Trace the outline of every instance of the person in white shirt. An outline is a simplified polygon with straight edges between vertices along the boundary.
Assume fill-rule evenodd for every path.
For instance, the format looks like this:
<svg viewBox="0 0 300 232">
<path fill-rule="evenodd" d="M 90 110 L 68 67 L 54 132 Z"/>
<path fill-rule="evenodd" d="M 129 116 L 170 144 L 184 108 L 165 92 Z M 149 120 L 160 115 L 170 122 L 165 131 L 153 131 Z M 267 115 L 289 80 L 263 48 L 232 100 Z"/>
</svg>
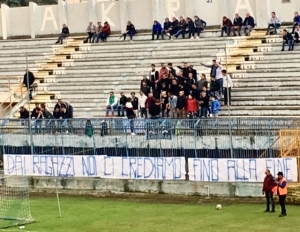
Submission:
<svg viewBox="0 0 300 232">
<path fill-rule="evenodd" d="M 295 33 L 294 37 L 295 35 L 295 41 L 293 42 L 298 43 L 300 43 L 300 25 L 297 25 L 296 28 Z"/>
<path fill-rule="evenodd" d="M 216 72 L 216 80 L 219 84 L 220 88 L 220 97 L 221 99 L 224 94 L 223 81 L 223 77 L 222 72 L 223 68 L 221 64 L 217 62 L 216 63 L 217 67 Z"/>
<path fill-rule="evenodd" d="M 267 35 L 268 35 L 271 27 L 275 28 L 274 29 L 274 34 L 277 34 L 277 29 L 281 26 L 281 22 L 279 18 L 277 17 L 275 12 L 272 12 L 271 14 L 271 18 L 268 24 L 268 28 L 266 34 Z"/>
<path fill-rule="evenodd" d="M 225 105 L 230 105 L 231 103 L 231 88 L 233 87 L 233 83 L 231 77 L 228 75 L 226 70 L 222 70 L 223 80 L 224 96 L 224 105 L 227 106 Z"/>
<path fill-rule="evenodd" d="M 140 96 L 138 98 L 138 103 L 139 107 L 138 107 L 140 111 L 141 115 L 141 117 L 143 117 L 147 118 L 147 112 L 146 107 L 145 103 L 146 104 L 147 97 L 141 90 L 140 92 Z"/>
</svg>

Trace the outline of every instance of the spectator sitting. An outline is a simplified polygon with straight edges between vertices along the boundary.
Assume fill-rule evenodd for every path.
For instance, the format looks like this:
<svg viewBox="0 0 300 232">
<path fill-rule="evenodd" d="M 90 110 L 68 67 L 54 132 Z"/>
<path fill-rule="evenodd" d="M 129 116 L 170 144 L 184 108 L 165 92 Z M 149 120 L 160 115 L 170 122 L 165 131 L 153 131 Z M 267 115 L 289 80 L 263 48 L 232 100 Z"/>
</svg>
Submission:
<svg viewBox="0 0 300 232">
<path fill-rule="evenodd" d="M 296 26 L 295 35 L 295 41 L 293 42 L 298 43 L 300 42 L 299 37 L 300 39 L 300 25 L 298 25 Z"/>
<path fill-rule="evenodd" d="M 185 35 L 187 24 L 185 20 L 181 15 L 180 18 L 180 19 L 178 23 L 178 30 L 174 36 L 177 39 L 181 33 L 183 40 L 185 37 Z"/>
<path fill-rule="evenodd" d="M 69 30 L 67 26 L 65 25 L 67 24 L 63 24 L 62 27 L 62 31 L 59 35 L 58 40 L 57 39 L 56 44 L 63 44 L 63 40 L 67 37 L 70 36 Z"/>
<path fill-rule="evenodd" d="M 170 34 L 171 29 L 172 31 L 172 24 L 169 20 L 169 18 L 166 18 L 164 24 L 163 32 L 162 37 L 164 40 L 164 34 L 168 35 L 169 36 Z"/>
<path fill-rule="evenodd" d="M 236 31 L 238 31 L 238 35 L 241 36 L 241 28 L 243 24 L 243 21 L 241 17 L 240 17 L 236 12 L 235 17 L 233 21 L 233 25 L 232 30 L 234 36 L 236 36 L 235 30 Z"/>
<path fill-rule="evenodd" d="M 298 13 L 299 12 L 295 12 L 294 14 L 293 25 L 292 34 L 294 34 L 295 30 L 295 29 L 299 24 L 300 26 L 300 17 Z"/>
<path fill-rule="evenodd" d="M 271 14 L 271 18 L 269 23 L 268 26 L 267 30 L 266 35 L 268 35 L 270 31 L 270 28 L 273 27 L 274 29 L 274 34 L 277 34 L 277 29 L 281 26 L 281 22 L 279 18 L 276 16 L 275 12 L 272 12 Z"/>
<path fill-rule="evenodd" d="M 28 119 L 29 117 L 29 111 L 23 106 L 21 106 L 19 111 L 20 115 L 20 118 L 23 119 Z"/>
<path fill-rule="evenodd" d="M 98 26 L 96 27 L 96 31 L 93 36 L 92 39 L 91 43 L 92 42 L 93 44 L 94 42 L 98 43 L 100 38 L 101 34 L 102 27 L 101 22 L 98 22 L 97 24 Z"/>
<path fill-rule="evenodd" d="M 188 17 L 187 18 L 186 20 L 189 34 L 189 39 L 194 39 L 195 31 L 195 25 L 192 19 Z"/>
<path fill-rule="evenodd" d="M 199 81 L 198 82 L 198 90 L 201 91 L 202 91 L 204 86 L 207 88 L 208 84 L 208 82 L 206 78 L 206 75 L 205 74 L 201 74 L 201 77 Z"/>
<path fill-rule="evenodd" d="M 251 17 L 249 13 L 247 13 L 243 23 L 243 30 L 246 36 L 250 36 L 250 34 L 252 30 L 255 26 L 254 18 L 252 16 Z"/>
<path fill-rule="evenodd" d="M 92 42 L 92 38 L 96 32 L 96 26 L 92 23 L 94 22 L 89 22 L 89 24 L 86 30 L 86 31 L 88 35 L 89 36 L 85 39 L 87 40 L 84 40 L 84 43 Z"/>
<path fill-rule="evenodd" d="M 192 97 L 191 93 L 190 95 L 188 95 L 186 102 L 186 110 L 188 118 L 194 118 L 196 115 L 198 111 L 198 105 L 196 99 Z"/>
<path fill-rule="evenodd" d="M 152 40 L 154 40 L 154 36 L 156 35 L 157 36 L 156 38 L 158 41 L 160 34 L 163 40 L 164 39 L 163 36 L 163 32 L 162 32 L 163 30 L 161 24 L 157 21 L 155 20 L 153 24 L 152 31 Z"/>
<path fill-rule="evenodd" d="M 108 22 L 105 22 L 103 27 L 102 28 L 100 35 L 100 38 L 102 42 L 107 42 L 107 38 L 111 33 L 110 24 L 109 26 Z"/>
<path fill-rule="evenodd" d="M 122 35 L 123 37 L 124 42 L 126 39 L 126 35 L 129 35 L 130 37 L 130 41 L 132 42 L 133 37 L 136 33 L 136 31 L 135 26 L 130 22 L 132 21 L 128 21 L 127 24 L 125 33 Z"/>
<path fill-rule="evenodd" d="M 219 101 L 217 100 L 215 96 L 213 96 L 211 97 L 212 101 L 211 106 L 210 112 L 211 110 L 211 116 L 215 118 L 217 117 L 221 106 L 220 105 Z"/>
<path fill-rule="evenodd" d="M 232 24 L 231 20 L 229 19 L 225 16 L 223 18 L 221 29 L 221 37 L 223 37 L 223 35 L 224 31 L 227 35 L 228 36 L 230 36 Z"/>
<path fill-rule="evenodd" d="M 114 94 L 114 92 L 110 92 L 110 95 L 107 100 L 106 105 L 106 117 L 110 116 L 109 115 L 109 111 L 111 110 L 112 112 L 112 116 L 114 116 L 114 112 L 118 107 L 118 99 Z"/>
<path fill-rule="evenodd" d="M 121 96 L 119 101 L 118 110 L 118 117 L 123 116 L 122 117 L 126 116 L 124 114 L 125 110 L 125 106 L 127 102 L 127 98 L 123 92 L 121 92 L 120 95 Z M 121 114 L 122 111 L 122 115 Z"/>
<path fill-rule="evenodd" d="M 200 33 L 204 30 L 206 26 L 206 22 L 201 19 L 197 16 L 194 16 L 195 22 L 194 20 L 195 28 L 195 32 L 197 33 L 197 37 L 195 38 L 199 39 L 200 37 Z"/>
<path fill-rule="evenodd" d="M 171 30 L 169 34 L 168 34 L 170 39 L 173 39 L 175 34 L 178 32 L 179 28 L 179 21 L 175 18 L 177 17 L 173 17 L 172 19 Z"/>
<path fill-rule="evenodd" d="M 287 32 L 287 31 L 285 28 L 282 33 L 283 34 L 283 38 L 282 49 L 281 51 L 284 51 L 285 45 L 286 44 L 290 45 L 289 46 L 289 49 L 287 50 L 292 51 L 294 48 L 294 39 L 291 33 Z"/>
<path fill-rule="evenodd" d="M 31 101 L 32 99 L 32 88 L 30 86 L 34 83 L 35 79 L 35 77 L 33 73 L 28 70 L 30 69 L 26 69 L 26 73 L 24 75 L 23 79 L 23 83 L 27 89 L 28 91 L 29 89 L 29 97 Z M 28 75 L 28 79 L 27 81 L 27 77 Z"/>
</svg>

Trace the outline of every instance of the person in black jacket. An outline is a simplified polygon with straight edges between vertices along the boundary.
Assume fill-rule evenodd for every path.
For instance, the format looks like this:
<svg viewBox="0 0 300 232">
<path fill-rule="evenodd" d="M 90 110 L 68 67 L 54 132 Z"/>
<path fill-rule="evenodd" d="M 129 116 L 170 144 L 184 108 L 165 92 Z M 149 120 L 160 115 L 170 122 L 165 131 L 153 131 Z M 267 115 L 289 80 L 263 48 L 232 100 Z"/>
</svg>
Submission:
<svg viewBox="0 0 300 232">
<path fill-rule="evenodd" d="M 215 77 L 211 77 L 210 88 L 210 92 L 209 90 L 210 95 L 212 95 L 216 97 L 218 100 L 219 98 L 219 93 L 220 87 L 219 83 L 216 79 Z"/>
<path fill-rule="evenodd" d="M 285 28 L 282 33 L 283 34 L 283 38 L 282 49 L 281 51 L 284 51 L 285 45 L 286 44 L 290 45 L 289 46 L 289 49 L 287 50 L 292 51 L 294 48 L 294 39 L 291 33 L 287 32 L 287 31 Z"/>
<path fill-rule="evenodd" d="M 126 28 L 126 30 L 124 34 L 123 35 L 124 41 L 126 40 L 126 36 L 129 35 L 130 37 L 130 41 L 132 41 L 133 37 L 136 33 L 136 30 L 134 25 L 129 21 L 128 22 Z"/>
<path fill-rule="evenodd" d="M 179 117 L 180 118 L 186 118 L 186 106 L 187 102 L 186 98 L 184 94 L 184 91 L 180 91 L 179 93 L 179 97 L 177 99 L 177 103 L 176 107 L 178 111 Z"/>
<path fill-rule="evenodd" d="M 243 23 L 243 21 L 241 17 L 240 17 L 236 12 L 235 17 L 233 21 L 233 25 L 232 30 L 234 36 L 236 36 L 236 35 L 235 31 L 238 31 L 238 35 L 241 36 L 241 30 Z"/>
<path fill-rule="evenodd" d="M 131 95 L 132 101 L 131 101 L 133 108 L 133 112 L 134 110 L 135 115 L 138 115 L 139 104 L 138 99 L 135 95 L 135 92 L 132 92 Z"/>
<path fill-rule="evenodd" d="M 154 101 L 156 102 L 152 102 L 149 107 L 149 114 L 151 115 L 151 119 L 156 119 L 160 118 L 161 110 L 161 104 L 159 99 L 158 99 L 156 100 Z"/>
<path fill-rule="evenodd" d="M 175 18 L 177 17 L 173 17 L 172 19 L 171 30 L 169 34 L 167 34 L 171 40 L 172 39 L 173 39 L 175 34 L 178 32 L 179 28 L 179 21 Z"/>
<path fill-rule="evenodd" d="M 187 21 L 187 26 L 189 34 L 189 39 L 194 39 L 195 31 L 195 25 L 192 19 L 188 17 L 187 16 L 186 23 Z"/>
<path fill-rule="evenodd" d="M 35 77 L 33 73 L 28 70 L 30 69 L 26 69 L 26 73 L 24 74 L 23 83 L 25 86 L 29 91 L 29 97 L 31 101 L 32 99 L 32 88 L 30 87 L 34 82 L 35 81 Z M 27 79 L 28 76 L 28 81 Z"/>
<path fill-rule="evenodd" d="M 187 78 L 189 74 L 190 70 L 188 65 L 187 62 L 184 62 L 183 65 L 183 67 L 179 66 L 176 67 L 179 68 L 181 71 L 182 69 L 183 75 L 183 77 Z"/>
<path fill-rule="evenodd" d="M 120 93 L 121 96 L 119 101 L 118 110 L 118 117 L 122 116 L 123 117 L 124 117 L 125 107 L 125 106 L 127 102 L 127 98 L 123 92 Z M 122 110 L 122 115 L 120 114 L 121 112 Z"/>
<path fill-rule="evenodd" d="M 200 110 L 199 114 L 200 118 L 204 116 L 206 119 L 209 111 L 209 96 L 207 96 L 206 92 L 202 92 L 201 95 L 200 99 L 199 100 L 199 105 L 201 109 Z"/>
<path fill-rule="evenodd" d="M 252 16 L 251 17 L 249 13 L 247 13 L 243 23 L 243 30 L 246 36 L 250 36 L 250 34 L 252 30 L 255 26 L 254 18 Z"/>
<path fill-rule="evenodd" d="M 19 111 L 20 115 L 20 118 L 23 119 L 28 119 L 29 117 L 29 111 L 23 106 L 21 106 Z"/>
<path fill-rule="evenodd" d="M 156 83 L 159 81 L 159 72 L 155 69 L 155 65 L 153 63 L 151 66 L 151 71 L 149 73 L 150 85 L 152 89 L 152 93 L 154 91 Z M 148 96 L 147 94 L 146 96 Z"/>
<path fill-rule="evenodd" d="M 172 24 L 169 20 L 169 18 L 166 18 L 163 26 L 162 39 L 164 39 L 164 34 L 168 35 L 172 29 Z"/>
<path fill-rule="evenodd" d="M 178 23 L 178 30 L 175 35 L 175 36 L 173 37 L 178 38 L 181 33 L 183 39 L 185 38 L 186 28 L 187 28 L 187 24 L 185 20 L 181 15 L 180 18 L 180 19 Z"/>
<path fill-rule="evenodd" d="M 69 30 L 67 26 L 65 25 L 67 24 L 63 24 L 62 27 L 62 31 L 59 35 L 58 40 L 57 39 L 56 44 L 61 43 L 59 44 L 63 44 L 63 39 L 64 39 L 69 36 L 70 36 Z"/>
<path fill-rule="evenodd" d="M 146 75 L 143 75 L 143 79 L 141 81 L 140 88 L 144 87 L 143 86 L 143 82 L 147 83 L 146 84 L 146 86 L 148 86 L 150 90 L 151 84 L 151 83 L 149 79 L 148 79 Z"/>
</svg>

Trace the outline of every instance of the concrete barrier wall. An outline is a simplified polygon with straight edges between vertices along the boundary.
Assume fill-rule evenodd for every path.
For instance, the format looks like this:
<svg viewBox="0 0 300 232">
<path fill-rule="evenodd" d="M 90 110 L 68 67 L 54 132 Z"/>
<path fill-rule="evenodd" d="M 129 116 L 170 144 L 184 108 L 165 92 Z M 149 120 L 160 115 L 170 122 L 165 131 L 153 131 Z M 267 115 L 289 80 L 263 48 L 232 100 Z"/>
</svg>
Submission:
<svg viewBox="0 0 300 232">
<path fill-rule="evenodd" d="M 0 31 L 0 35 L 5 39 L 12 36 L 30 36 L 35 39 L 35 36 L 57 34 L 61 31 L 61 26 L 64 22 L 68 25 L 71 33 L 80 33 L 85 32 L 88 22 L 108 21 L 111 26 L 113 31 L 124 31 L 128 20 L 132 21 L 137 29 L 151 29 L 153 20 L 159 20 L 162 24 L 165 17 L 193 16 L 196 15 L 203 19 L 210 25 L 220 25 L 222 16 L 225 15 L 232 19 L 235 13 L 239 13 L 244 18 L 246 13 L 248 12 L 255 17 L 258 27 L 266 27 L 269 19 L 271 11 L 276 11 L 282 22 L 292 22 L 293 16 L 293 12 L 300 9 L 300 1 L 292 1 L 289 3 L 282 3 L 282 0 L 214 0 L 210 1 L 204 0 L 126 0 L 99 2 L 95 0 L 89 0 L 85 2 L 71 3 L 67 4 L 64 0 L 59 0 L 57 5 L 45 6 L 38 6 L 34 3 L 30 3 L 29 7 L 11 8 L 1 3 Z"/>
</svg>

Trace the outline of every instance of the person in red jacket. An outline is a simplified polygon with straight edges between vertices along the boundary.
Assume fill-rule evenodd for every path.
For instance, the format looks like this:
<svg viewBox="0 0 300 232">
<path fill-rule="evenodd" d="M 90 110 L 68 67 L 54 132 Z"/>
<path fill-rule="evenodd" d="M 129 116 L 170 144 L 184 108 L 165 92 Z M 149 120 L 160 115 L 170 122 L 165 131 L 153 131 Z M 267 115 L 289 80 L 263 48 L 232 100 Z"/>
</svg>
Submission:
<svg viewBox="0 0 300 232">
<path fill-rule="evenodd" d="M 267 212 L 274 213 L 275 211 L 275 206 L 273 196 L 275 187 L 276 187 L 275 179 L 274 178 L 270 172 L 271 171 L 267 169 L 265 172 L 265 176 L 266 175 L 264 179 L 262 193 L 263 194 L 265 195 L 266 199 L 267 206 L 265 211 L 263 212 Z M 270 203 L 272 207 L 272 208 L 271 212 L 270 210 Z"/>
<path fill-rule="evenodd" d="M 109 22 L 105 22 L 103 27 L 102 28 L 100 35 L 100 37 L 103 42 L 106 42 L 107 41 L 107 37 L 111 34 L 111 29 L 109 24 L 107 23 Z"/>
<path fill-rule="evenodd" d="M 187 100 L 186 113 L 187 111 L 188 118 L 193 118 L 196 114 L 198 110 L 198 106 L 197 101 L 196 99 L 191 96 L 193 95 L 188 95 Z"/>
</svg>

